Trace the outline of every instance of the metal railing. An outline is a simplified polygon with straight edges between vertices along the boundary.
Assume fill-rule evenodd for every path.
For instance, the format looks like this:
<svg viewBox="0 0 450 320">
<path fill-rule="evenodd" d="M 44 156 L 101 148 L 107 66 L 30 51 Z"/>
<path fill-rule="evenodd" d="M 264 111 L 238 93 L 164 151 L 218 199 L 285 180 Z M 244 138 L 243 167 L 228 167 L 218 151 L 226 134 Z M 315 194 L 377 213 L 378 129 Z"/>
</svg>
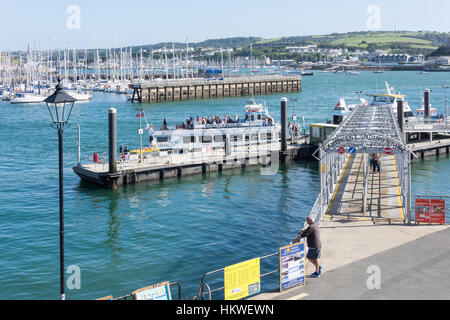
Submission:
<svg viewBox="0 0 450 320">
<path fill-rule="evenodd" d="M 204 273 L 201 280 L 201 284 L 199 288 L 198 293 L 193 299 L 196 300 L 204 300 L 204 297 L 207 296 L 209 300 L 212 300 L 212 295 L 213 293 L 225 290 L 225 286 L 219 287 L 211 290 L 211 288 L 207 282 L 206 283 L 206 278 L 209 276 L 223 272 L 224 272 L 225 268 L 221 268 L 216 270 Z M 260 279 L 264 277 L 268 276 L 272 274 L 279 273 L 280 271 L 279 266 L 278 269 L 260 275 Z M 278 252 L 264 256 L 255 258 L 255 259 L 259 258 L 261 260 L 267 259 L 275 256 L 279 256 Z M 205 290 L 206 287 L 206 292 Z"/>
</svg>

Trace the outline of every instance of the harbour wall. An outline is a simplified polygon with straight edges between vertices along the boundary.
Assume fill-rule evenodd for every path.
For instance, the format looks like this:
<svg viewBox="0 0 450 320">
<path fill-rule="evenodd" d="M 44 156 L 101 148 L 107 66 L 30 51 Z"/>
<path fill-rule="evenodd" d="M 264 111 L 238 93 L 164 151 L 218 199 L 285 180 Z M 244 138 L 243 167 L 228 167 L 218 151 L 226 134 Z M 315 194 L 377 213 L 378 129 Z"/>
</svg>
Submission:
<svg viewBox="0 0 450 320">
<path fill-rule="evenodd" d="M 145 84 L 137 84 L 130 87 L 134 90 L 131 102 L 145 102 L 156 103 L 161 102 L 190 100 L 245 96 L 278 93 L 301 92 L 302 76 L 287 76 L 275 75 L 273 76 L 235 77 L 218 80 L 196 79 L 189 79 L 174 81 L 155 81 Z"/>
</svg>

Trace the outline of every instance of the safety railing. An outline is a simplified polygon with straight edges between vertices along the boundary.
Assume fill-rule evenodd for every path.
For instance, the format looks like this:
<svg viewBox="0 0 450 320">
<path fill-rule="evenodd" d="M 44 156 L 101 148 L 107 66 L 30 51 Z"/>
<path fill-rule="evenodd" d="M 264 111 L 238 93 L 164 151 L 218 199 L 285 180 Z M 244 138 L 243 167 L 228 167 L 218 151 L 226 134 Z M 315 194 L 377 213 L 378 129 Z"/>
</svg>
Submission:
<svg viewBox="0 0 450 320">
<path fill-rule="evenodd" d="M 193 299 L 196 300 L 204 300 L 205 296 L 207 296 L 208 300 L 212 300 L 212 295 L 217 292 L 225 290 L 225 285 L 217 288 L 211 289 L 210 285 L 206 282 L 206 278 L 212 275 L 225 272 L 225 268 L 221 268 L 216 270 L 204 273 L 201 280 L 201 284 L 199 288 L 198 293 Z M 280 272 L 279 266 L 276 270 L 270 271 L 260 275 L 260 279 L 276 273 Z M 261 260 L 267 259 L 272 257 L 279 256 L 278 252 L 264 256 L 255 258 L 255 259 L 259 258 L 261 262 Z"/>
</svg>

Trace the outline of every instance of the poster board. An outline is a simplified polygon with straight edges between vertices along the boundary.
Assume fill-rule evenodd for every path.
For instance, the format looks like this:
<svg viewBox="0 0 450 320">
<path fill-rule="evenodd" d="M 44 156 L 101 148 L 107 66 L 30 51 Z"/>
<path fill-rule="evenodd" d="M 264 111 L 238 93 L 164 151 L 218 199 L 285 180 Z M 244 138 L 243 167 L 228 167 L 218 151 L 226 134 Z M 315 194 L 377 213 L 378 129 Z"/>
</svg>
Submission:
<svg viewBox="0 0 450 320">
<path fill-rule="evenodd" d="M 172 300 L 170 288 L 170 283 L 168 282 L 165 282 L 161 283 L 150 286 L 137 290 L 132 293 L 133 300 Z"/>
<path fill-rule="evenodd" d="M 241 263 L 226 267 L 224 271 L 225 300 L 238 300 L 260 292 L 260 257 L 252 260 L 246 261 Z"/>
<path fill-rule="evenodd" d="M 424 223 L 441 224 L 445 224 L 445 199 L 415 199 L 415 223 Z"/>
<path fill-rule="evenodd" d="M 279 249 L 280 271 L 280 293 L 286 290 L 297 286 L 301 286 L 305 285 L 305 243 L 303 240 L 302 242 L 293 244 Z"/>
<path fill-rule="evenodd" d="M 441 224 L 445 224 L 445 200 L 443 199 L 430 199 L 430 223 Z"/>
</svg>

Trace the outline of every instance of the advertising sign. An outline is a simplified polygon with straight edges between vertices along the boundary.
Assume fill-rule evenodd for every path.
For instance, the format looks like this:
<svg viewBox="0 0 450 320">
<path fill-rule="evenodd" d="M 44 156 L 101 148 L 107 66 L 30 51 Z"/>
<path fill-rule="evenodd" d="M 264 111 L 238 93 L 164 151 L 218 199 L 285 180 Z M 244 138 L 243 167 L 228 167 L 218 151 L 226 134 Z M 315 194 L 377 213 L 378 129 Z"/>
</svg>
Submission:
<svg viewBox="0 0 450 320">
<path fill-rule="evenodd" d="M 300 286 L 305 284 L 305 242 L 300 242 L 289 246 L 283 247 L 279 249 L 280 265 L 280 292 L 296 286 Z"/>
<path fill-rule="evenodd" d="M 445 199 L 415 199 L 415 223 L 428 223 L 445 224 Z"/>
<path fill-rule="evenodd" d="M 260 259 L 259 258 L 226 267 L 224 271 L 225 296 L 225 300 L 238 300 L 260 292 Z"/>
<path fill-rule="evenodd" d="M 137 290 L 136 291 L 132 293 L 133 300 L 172 300 L 171 296 L 170 287 L 170 283 L 168 282 L 165 282 L 158 284 L 147 287 Z"/>
</svg>

